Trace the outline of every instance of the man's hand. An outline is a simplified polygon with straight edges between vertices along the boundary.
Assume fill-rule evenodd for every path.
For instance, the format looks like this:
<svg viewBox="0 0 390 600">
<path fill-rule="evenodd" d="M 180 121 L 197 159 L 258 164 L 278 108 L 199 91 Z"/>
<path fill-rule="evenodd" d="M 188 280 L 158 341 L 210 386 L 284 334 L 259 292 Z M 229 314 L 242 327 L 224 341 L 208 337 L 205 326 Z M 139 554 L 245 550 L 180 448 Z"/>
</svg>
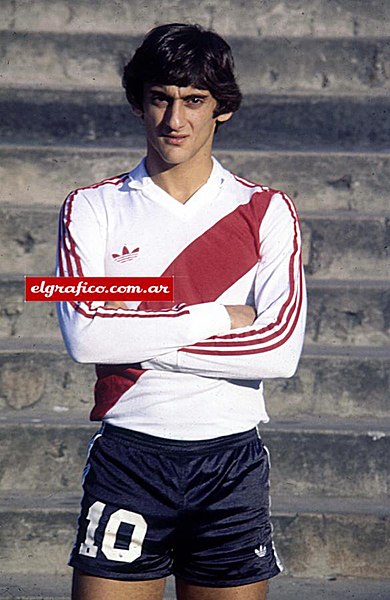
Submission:
<svg viewBox="0 0 390 600">
<path fill-rule="evenodd" d="M 256 313 L 252 306 L 245 305 L 225 305 L 230 317 L 231 321 L 231 329 L 249 326 L 253 324 L 253 323 L 256 318 Z"/>
<path fill-rule="evenodd" d="M 107 301 L 104 306 L 107 308 L 117 309 L 119 308 L 126 309 L 128 308 L 126 304 L 124 302 L 120 301 Z"/>
</svg>

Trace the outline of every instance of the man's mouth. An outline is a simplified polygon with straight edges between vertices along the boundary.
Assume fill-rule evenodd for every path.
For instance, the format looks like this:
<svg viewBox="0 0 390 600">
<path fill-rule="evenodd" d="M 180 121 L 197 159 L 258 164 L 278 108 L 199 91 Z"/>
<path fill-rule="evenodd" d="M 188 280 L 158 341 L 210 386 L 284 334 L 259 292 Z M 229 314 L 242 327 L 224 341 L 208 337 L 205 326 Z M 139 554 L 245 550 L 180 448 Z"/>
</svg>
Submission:
<svg viewBox="0 0 390 600">
<path fill-rule="evenodd" d="M 180 134 L 166 134 L 162 136 L 163 138 L 168 144 L 173 145 L 180 145 L 184 143 L 184 142 L 188 137 L 188 135 Z"/>
</svg>

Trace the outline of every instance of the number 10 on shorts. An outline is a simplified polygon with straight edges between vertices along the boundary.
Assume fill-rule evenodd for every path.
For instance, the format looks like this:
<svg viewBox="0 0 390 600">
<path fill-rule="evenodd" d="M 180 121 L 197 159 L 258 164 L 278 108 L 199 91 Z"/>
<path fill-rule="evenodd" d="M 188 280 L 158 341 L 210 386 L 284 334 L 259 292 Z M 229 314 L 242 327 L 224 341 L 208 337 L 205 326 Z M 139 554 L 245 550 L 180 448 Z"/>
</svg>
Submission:
<svg viewBox="0 0 390 600">
<path fill-rule="evenodd" d="M 144 518 L 138 513 L 121 509 L 112 513 L 105 527 L 101 550 L 107 559 L 120 562 L 131 563 L 141 556 L 143 543 L 147 529 L 147 524 Z M 107 505 L 97 500 L 90 508 L 87 517 L 89 524 L 87 529 L 85 541 L 80 546 L 79 554 L 93 558 L 97 557 L 98 547 L 95 543 L 95 534 L 106 506 Z M 130 537 L 128 548 L 126 549 L 115 547 L 118 531 L 122 523 L 135 527 Z"/>
</svg>

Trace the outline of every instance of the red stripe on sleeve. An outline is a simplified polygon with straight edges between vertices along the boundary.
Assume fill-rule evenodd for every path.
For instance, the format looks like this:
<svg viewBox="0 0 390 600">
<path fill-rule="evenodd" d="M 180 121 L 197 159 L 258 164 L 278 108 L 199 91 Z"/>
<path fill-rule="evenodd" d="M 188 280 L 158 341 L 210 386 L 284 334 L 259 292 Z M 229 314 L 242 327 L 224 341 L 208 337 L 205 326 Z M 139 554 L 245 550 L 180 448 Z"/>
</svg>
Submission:
<svg viewBox="0 0 390 600">
<path fill-rule="evenodd" d="M 295 317 L 291 327 L 287 334 L 277 342 L 269 346 L 264 347 L 260 345 L 258 348 L 248 349 L 243 349 L 234 351 L 228 350 L 214 350 L 212 351 L 208 350 L 196 349 L 196 346 L 189 348 L 183 348 L 178 351 L 181 352 L 185 352 L 194 354 L 215 355 L 240 355 L 259 354 L 273 350 L 286 343 L 291 336 L 297 324 L 301 312 L 303 296 L 302 291 L 302 276 L 300 279 L 300 295 L 297 310 L 295 313 Z M 241 347 L 249 345 L 246 343 L 241 345 Z M 220 347 L 220 344 L 215 344 L 215 347 Z M 262 345 L 264 343 L 262 339 L 261 341 Z"/>
<path fill-rule="evenodd" d="M 181 349 L 180 351 L 196 354 L 225 355 L 260 353 L 277 348 L 289 339 L 295 328 L 301 311 L 303 296 L 302 258 L 298 241 L 299 237 L 299 227 L 298 218 L 292 202 L 285 194 L 281 194 L 288 207 L 294 223 L 293 249 L 289 261 L 289 296 L 282 306 L 276 320 L 261 329 L 253 329 L 236 334 L 232 333 L 222 336 L 214 337 L 212 341 L 201 342 L 190 347 Z M 298 290 L 295 281 L 295 272 L 294 265 L 298 258 L 299 273 Z M 269 347 L 264 345 L 280 336 L 279 341 Z M 240 350 L 232 351 L 222 348 L 230 348 L 232 347 L 242 348 Z M 258 345 L 258 348 L 248 349 L 243 347 Z M 247 337 L 255 337 L 248 341 Z M 219 347 L 219 351 L 214 349 Z"/>
</svg>

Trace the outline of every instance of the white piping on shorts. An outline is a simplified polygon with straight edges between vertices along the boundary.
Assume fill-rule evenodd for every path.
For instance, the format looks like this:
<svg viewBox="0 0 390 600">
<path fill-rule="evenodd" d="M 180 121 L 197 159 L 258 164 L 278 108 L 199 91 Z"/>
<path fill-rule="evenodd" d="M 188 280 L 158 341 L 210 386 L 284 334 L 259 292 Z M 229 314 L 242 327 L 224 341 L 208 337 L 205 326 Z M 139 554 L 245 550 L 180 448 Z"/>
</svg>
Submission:
<svg viewBox="0 0 390 600">
<path fill-rule="evenodd" d="M 94 445 L 98 438 L 102 436 L 105 424 L 104 423 L 101 427 L 94 435 L 90 440 L 88 444 L 87 451 L 86 463 L 82 473 L 82 484 L 83 484 L 90 469 L 90 465 L 89 460 L 92 449 Z"/>
<path fill-rule="evenodd" d="M 271 527 L 272 545 L 273 552 L 275 557 L 276 563 L 281 573 L 282 572 L 284 571 L 284 567 L 282 563 L 276 550 L 273 538 L 273 530 L 274 530 L 272 522 L 270 522 Z M 263 446 L 268 458 L 269 469 L 269 473 L 271 470 L 271 464 L 270 453 L 267 447 L 263 444 Z M 269 492 L 269 515 L 271 518 L 271 495 Z M 259 439 L 261 439 L 258 428 L 257 430 L 257 434 L 258 432 Z M 270 483 L 269 479 L 267 483 Z"/>
</svg>

